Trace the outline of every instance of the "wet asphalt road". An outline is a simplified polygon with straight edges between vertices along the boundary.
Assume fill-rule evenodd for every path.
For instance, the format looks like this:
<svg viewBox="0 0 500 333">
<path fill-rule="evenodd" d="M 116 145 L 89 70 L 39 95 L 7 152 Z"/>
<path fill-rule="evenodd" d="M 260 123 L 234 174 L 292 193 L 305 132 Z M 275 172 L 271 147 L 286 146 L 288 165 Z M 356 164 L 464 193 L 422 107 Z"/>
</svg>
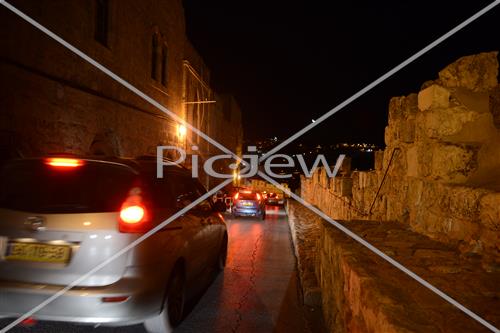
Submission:
<svg viewBox="0 0 500 333">
<path fill-rule="evenodd" d="M 255 332 L 264 333 L 271 332 L 276 333 L 281 332 L 292 333 L 320 331 L 319 312 L 307 309 L 301 305 L 295 259 L 291 242 L 289 228 L 284 210 L 278 207 L 267 206 L 267 219 L 263 221 L 253 218 L 227 219 L 229 231 L 229 249 L 227 266 L 223 274 L 218 275 L 180 326 L 176 329 L 175 333 Z M 58 323 L 39 323 L 33 327 L 17 327 L 8 332 L 17 333 L 36 332 L 65 333 L 76 332 L 125 333 L 146 332 L 142 325 L 114 328 L 101 327 L 97 328 Z M 1 328 L 9 321 L 0 321 Z"/>
</svg>

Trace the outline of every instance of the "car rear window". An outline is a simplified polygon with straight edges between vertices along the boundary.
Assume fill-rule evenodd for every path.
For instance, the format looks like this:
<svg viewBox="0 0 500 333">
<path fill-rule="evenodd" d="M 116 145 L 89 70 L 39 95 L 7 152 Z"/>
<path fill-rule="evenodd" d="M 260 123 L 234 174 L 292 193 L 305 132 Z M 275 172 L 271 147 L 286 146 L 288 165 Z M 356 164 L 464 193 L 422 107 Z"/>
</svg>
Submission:
<svg viewBox="0 0 500 333">
<path fill-rule="evenodd" d="M 126 198 L 137 177 L 133 170 L 123 165 L 108 163 L 86 161 L 84 165 L 73 168 L 57 168 L 44 164 L 42 160 L 28 160 L 11 162 L 0 167 L 0 207 L 37 213 L 82 213 L 119 211 L 121 205 Z"/>
<path fill-rule="evenodd" d="M 243 200 L 257 200 L 257 198 L 256 193 L 246 193 L 240 192 L 238 198 L 238 199 Z"/>
</svg>

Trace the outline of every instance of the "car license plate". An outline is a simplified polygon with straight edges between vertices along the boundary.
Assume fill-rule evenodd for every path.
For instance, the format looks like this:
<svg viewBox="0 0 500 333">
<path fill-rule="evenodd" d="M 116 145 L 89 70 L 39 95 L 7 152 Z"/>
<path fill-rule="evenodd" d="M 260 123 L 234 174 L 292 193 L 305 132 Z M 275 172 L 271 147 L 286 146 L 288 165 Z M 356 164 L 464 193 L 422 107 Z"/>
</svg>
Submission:
<svg viewBox="0 0 500 333">
<path fill-rule="evenodd" d="M 7 260 L 12 260 L 55 263 L 67 263 L 69 260 L 71 252 L 71 247 L 64 245 L 55 245 L 35 243 L 10 242 L 7 247 L 5 258 Z"/>
<path fill-rule="evenodd" d="M 254 205 L 250 202 L 245 202 L 244 201 L 243 206 L 252 206 Z"/>
</svg>

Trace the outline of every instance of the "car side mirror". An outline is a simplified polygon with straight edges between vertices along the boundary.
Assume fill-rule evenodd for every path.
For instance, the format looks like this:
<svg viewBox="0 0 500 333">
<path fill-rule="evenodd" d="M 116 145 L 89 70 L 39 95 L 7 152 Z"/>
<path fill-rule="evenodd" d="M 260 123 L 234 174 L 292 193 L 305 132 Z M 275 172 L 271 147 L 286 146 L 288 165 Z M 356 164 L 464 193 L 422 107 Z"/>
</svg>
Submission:
<svg viewBox="0 0 500 333">
<path fill-rule="evenodd" d="M 220 212 L 222 213 L 226 211 L 227 209 L 226 205 L 225 203 L 221 201 L 216 201 L 213 206 L 213 210 L 216 212 Z"/>
</svg>

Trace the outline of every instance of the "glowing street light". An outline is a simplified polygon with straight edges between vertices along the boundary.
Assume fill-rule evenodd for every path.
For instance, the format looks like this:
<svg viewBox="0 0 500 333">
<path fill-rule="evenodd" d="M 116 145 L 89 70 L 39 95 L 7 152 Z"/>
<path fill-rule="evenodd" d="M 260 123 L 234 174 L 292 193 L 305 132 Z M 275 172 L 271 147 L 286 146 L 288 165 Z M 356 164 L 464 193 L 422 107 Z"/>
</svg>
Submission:
<svg viewBox="0 0 500 333">
<path fill-rule="evenodd" d="M 182 139 L 185 137 L 187 132 L 187 128 L 183 125 L 182 124 L 178 124 L 177 127 L 177 133 L 179 138 Z"/>
</svg>

